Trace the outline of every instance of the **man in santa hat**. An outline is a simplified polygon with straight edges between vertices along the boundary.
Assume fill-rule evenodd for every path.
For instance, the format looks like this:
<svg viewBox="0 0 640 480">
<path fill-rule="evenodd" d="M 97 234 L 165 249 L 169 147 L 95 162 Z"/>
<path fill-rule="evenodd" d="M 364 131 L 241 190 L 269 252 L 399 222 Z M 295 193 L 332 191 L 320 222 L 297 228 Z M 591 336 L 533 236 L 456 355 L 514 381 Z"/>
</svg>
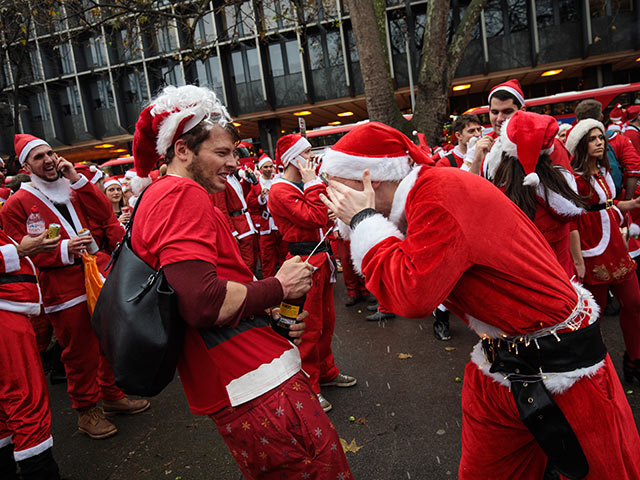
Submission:
<svg viewBox="0 0 640 480">
<path fill-rule="evenodd" d="M 79 430 L 93 438 L 104 438 L 117 434 L 117 428 L 105 418 L 104 413 L 139 413 L 149 408 L 148 400 L 130 400 L 115 386 L 112 372 L 104 356 L 100 354 L 98 340 L 91 326 L 87 307 L 85 283 L 81 255 L 94 239 L 98 245 L 106 245 L 111 251 L 122 238 L 124 230 L 115 217 L 108 199 L 83 175 L 78 174 L 72 163 L 56 155 L 46 141 L 27 134 L 17 134 L 15 138 L 15 150 L 21 165 L 29 172 L 31 181 L 25 184 L 9 199 L 0 213 L 0 219 L 6 232 L 17 241 L 27 234 L 26 220 L 35 209 L 48 227 L 52 222 L 60 225 L 61 242 L 55 250 L 33 256 L 32 260 L 39 271 L 38 280 L 42 289 L 44 310 L 50 320 L 63 351 L 61 357 L 67 373 L 67 388 L 73 407 L 77 412 Z M 79 235 L 81 229 L 90 229 L 90 235 Z M 102 397 L 102 407 L 96 405 Z"/>
<path fill-rule="evenodd" d="M 637 187 L 640 176 L 640 155 L 635 149 L 629 137 L 623 135 L 618 131 L 614 131 L 606 130 L 607 142 L 613 151 L 616 160 L 623 173 L 622 185 L 624 192 L 621 190 L 616 192 L 616 198 L 628 200 L 632 198 Z M 575 108 L 576 119 L 579 121 L 590 118 L 599 121 L 603 121 L 602 105 L 599 101 L 592 99 L 587 99 L 581 101 Z"/>
<path fill-rule="evenodd" d="M 133 152 L 138 175 L 145 176 L 162 156 L 167 164 L 167 174 L 151 185 L 142 196 L 133 220 L 132 245 L 134 252 L 153 268 L 162 268 L 168 282 L 176 293 L 181 317 L 187 326 L 177 369 L 191 410 L 195 414 L 211 416 L 245 478 L 350 478 L 351 474 L 334 427 L 322 410 L 300 366 L 300 355 L 295 345 L 272 329 L 266 310 L 285 299 L 302 297 L 310 288 L 312 269 L 297 257 L 285 262 L 275 276 L 257 281 L 242 259 L 237 243 L 222 212 L 212 204 L 210 193 L 222 192 L 237 163 L 233 154 L 238 135 L 225 108 L 211 90 L 190 85 L 181 87 L 168 87 L 140 114 L 133 140 Z M 305 325 L 301 323 L 292 326 L 289 337 L 297 343 Z"/>
<path fill-rule="evenodd" d="M 638 154 L 640 155 L 640 105 L 633 105 L 627 108 L 627 114 L 629 119 L 629 123 L 626 130 L 625 129 L 624 135 L 630 139 Z"/>
<path fill-rule="evenodd" d="M 625 110 L 619 102 L 611 111 L 609 114 L 609 119 L 610 123 L 607 125 L 607 130 L 621 132 L 623 132 L 625 128 L 625 124 L 627 120 L 627 115 Z"/>
<path fill-rule="evenodd" d="M 501 160 L 501 149 L 499 145 L 499 140 L 502 124 L 517 111 L 526 109 L 524 95 L 520 84 L 516 78 L 492 87 L 489 96 L 489 117 L 493 131 L 478 140 L 468 153 L 467 158 L 473 160 L 469 171 L 479 174 L 491 180 Z M 571 172 L 570 157 L 561 140 L 556 139 L 550 155 L 553 164 L 559 165 Z M 495 149 L 492 147 L 497 144 Z"/>
<path fill-rule="evenodd" d="M 316 174 L 311 151 L 311 146 L 307 139 L 297 134 L 288 134 L 278 140 L 276 148 L 277 161 L 282 162 L 285 167 L 284 175 L 272 184 L 268 201 L 268 207 L 276 224 L 288 246 L 290 256 L 299 255 L 314 267 L 313 285 L 306 298 L 304 309 L 309 312 L 309 316 L 303 342 L 300 347 L 303 369 L 309 374 L 312 387 L 325 411 L 329 411 L 333 407 L 321 392 L 321 386 L 349 387 L 356 384 L 356 379 L 352 376 L 341 373 L 335 363 L 331 347 L 335 321 L 333 286 L 335 282 L 335 268 L 331 258 L 328 238 L 328 210 L 320 199 L 320 195 L 326 192 L 326 185 Z"/>
<path fill-rule="evenodd" d="M 275 168 L 273 161 L 269 156 L 263 153 L 259 159 L 257 167 L 260 173 L 257 184 L 253 185 L 247 199 L 250 210 L 254 212 L 255 218 L 254 223 L 259 227 L 259 247 L 263 278 L 275 275 L 277 265 L 281 265 L 286 257 L 287 251 L 287 244 L 283 241 L 282 236 L 275 223 L 268 207 L 269 190 L 276 179 Z"/>
<path fill-rule="evenodd" d="M 459 479 L 541 479 L 548 465 L 569 479 L 640 478 L 640 439 L 627 401 L 599 331 L 597 304 L 587 290 L 570 281 L 537 228 L 513 202 L 487 181 L 452 168 L 431 168 L 428 157 L 403 134 L 380 123 L 372 122 L 356 127 L 336 143 L 325 155 L 322 170 L 330 177 L 329 198 L 322 199 L 350 229 L 354 265 L 364 274 L 370 291 L 399 314 L 413 318 L 425 317 L 441 302 L 462 319 L 483 339 L 474 348 L 465 372 L 462 399 L 463 425 Z M 412 170 L 411 163 L 423 164 Z"/>
<path fill-rule="evenodd" d="M 24 236 L 19 245 L 14 241 L 0 228 L 0 479 L 59 480 L 58 467 L 52 455 L 51 417 L 48 392 L 34 332 L 29 317 L 40 314 L 42 297 L 36 277 L 37 271 L 29 257 L 47 253 L 59 247 L 60 236 L 49 239 L 46 232 L 36 237 Z M 20 470 L 20 478 L 16 472 L 16 462 Z"/>
</svg>

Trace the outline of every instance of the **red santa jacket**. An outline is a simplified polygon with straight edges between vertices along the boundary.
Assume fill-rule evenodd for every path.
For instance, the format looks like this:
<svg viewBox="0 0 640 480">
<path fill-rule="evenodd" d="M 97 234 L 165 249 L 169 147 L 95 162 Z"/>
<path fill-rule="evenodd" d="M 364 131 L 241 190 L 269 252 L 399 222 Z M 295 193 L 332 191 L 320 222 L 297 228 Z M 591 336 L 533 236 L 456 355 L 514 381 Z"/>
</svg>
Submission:
<svg viewBox="0 0 640 480">
<path fill-rule="evenodd" d="M 61 225 L 60 234 L 63 240 L 55 251 L 37 254 L 31 259 L 40 272 L 39 280 L 43 295 L 44 309 L 46 313 L 57 312 L 76 305 L 86 300 L 84 277 L 81 260 L 68 255 L 68 241 L 76 235 L 83 228 L 88 228 L 98 244 L 103 246 L 108 250 L 112 250 L 123 237 L 124 229 L 118 221 L 106 196 L 82 175 L 81 179 L 71 186 L 73 193 L 70 201 L 65 203 L 73 221 L 71 225 L 50 200 L 30 183 L 23 183 L 20 189 L 9 199 L 0 212 L 0 219 L 7 234 L 18 241 L 26 234 L 26 222 L 33 206 L 37 206 L 46 226 L 52 223 Z M 109 255 L 103 254 L 103 262 Z"/>
<path fill-rule="evenodd" d="M 279 178 L 272 184 L 269 195 L 268 207 L 283 238 L 287 243 L 306 242 L 319 242 L 328 229 L 328 209 L 320 199 L 321 193 L 326 195 L 326 186 L 319 178 L 302 186 L 297 185 L 283 178 Z M 325 261 L 329 261 L 329 256 L 325 253 L 315 253 L 308 262 L 318 268 Z"/>
<path fill-rule="evenodd" d="M 246 197 L 249 193 L 251 189 L 251 184 L 244 181 L 240 181 L 233 175 L 228 175 L 224 192 L 220 192 L 212 194 L 212 198 L 215 204 L 223 213 L 227 219 L 231 230 L 234 237 L 239 240 L 253 234 L 257 233 L 249 212 Z"/>
<path fill-rule="evenodd" d="M 617 132 L 614 132 L 611 138 L 607 139 L 613 149 L 618 161 L 623 168 L 625 177 L 640 177 L 640 153 L 637 152 L 629 137 L 628 137 Z"/>
<path fill-rule="evenodd" d="M 639 155 L 640 155 L 640 129 L 633 125 L 629 125 L 624 133 L 624 136 L 630 139 L 631 142 Z"/>
<path fill-rule="evenodd" d="M 247 203 L 253 220 L 256 227 L 259 231 L 260 235 L 268 235 L 274 230 L 278 229 L 268 208 L 268 203 L 269 193 L 267 192 L 266 196 L 262 199 L 261 194 L 264 189 L 270 190 L 271 186 L 276 179 L 275 177 L 268 180 L 260 176 L 258 184 L 252 186 L 247 198 Z"/>
<path fill-rule="evenodd" d="M 41 295 L 37 280 L 37 273 L 34 265 L 28 257 L 18 257 L 17 244 L 0 228 L 0 310 L 21 313 L 27 315 L 39 315 L 41 308 Z"/>
<path fill-rule="evenodd" d="M 453 167 L 460 168 L 464 163 L 464 156 L 459 150 L 457 145 L 454 149 L 443 156 L 436 162 L 436 167 Z M 453 165 L 451 160 L 453 160 Z"/>
</svg>

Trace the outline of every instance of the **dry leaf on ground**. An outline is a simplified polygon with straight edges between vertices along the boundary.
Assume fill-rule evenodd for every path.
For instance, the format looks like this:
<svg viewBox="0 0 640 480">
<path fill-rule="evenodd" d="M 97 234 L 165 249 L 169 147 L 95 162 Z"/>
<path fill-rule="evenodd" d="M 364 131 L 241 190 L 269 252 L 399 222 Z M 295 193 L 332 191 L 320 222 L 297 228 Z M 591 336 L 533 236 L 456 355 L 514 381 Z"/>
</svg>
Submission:
<svg viewBox="0 0 640 480">
<path fill-rule="evenodd" d="M 344 439 L 340 438 L 340 442 L 345 453 L 349 452 L 356 453 L 364 446 L 358 446 L 355 439 L 352 439 L 351 443 L 347 443 Z"/>
<path fill-rule="evenodd" d="M 406 353 L 400 353 L 396 356 L 400 359 L 405 359 L 412 358 L 412 354 Z"/>
</svg>

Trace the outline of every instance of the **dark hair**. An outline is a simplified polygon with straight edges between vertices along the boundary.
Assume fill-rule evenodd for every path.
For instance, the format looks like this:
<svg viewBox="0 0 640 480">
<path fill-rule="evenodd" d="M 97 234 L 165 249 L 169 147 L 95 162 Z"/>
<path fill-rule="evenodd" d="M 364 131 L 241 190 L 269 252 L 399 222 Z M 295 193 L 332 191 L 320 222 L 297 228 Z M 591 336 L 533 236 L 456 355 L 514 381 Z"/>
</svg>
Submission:
<svg viewBox="0 0 640 480">
<path fill-rule="evenodd" d="M 504 193 L 533 221 L 537 209 L 536 187 L 523 185 L 525 174 L 521 163 L 515 158 L 503 153 L 502 160 L 496 171 L 493 181 L 496 186 L 504 188 Z M 544 199 L 548 199 L 549 191 L 553 191 L 581 208 L 586 208 L 586 202 L 584 198 L 576 193 L 568 184 L 560 169 L 552 164 L 551 159 L 548 154 L 542 154 L 539 158 L 535 171 L 538 175 L 544 190 Z"/>
<path fill-rule="evenodd" d="M 574 155 L 571 161 L 571 165 L 574 171 L 578 174 L 590 185 L 591 172 L 589 162 L 590 158 L 588 152 L 589 136 L 589 132 L 594 129 L 598 130 L 603 134 L 605 146 L 602 158 L 596 160 L 596 166 L 600 167 L 604 167 L 607 172 L 611 172 L 611 169 L 607 154 L 608 142 L 606 134 L 597 127 L 594 127 L 581 138 L 575 149 Z"/>
<path fill-rule="evenodd" d="M 452 130 L 454 133 L 458 132 L 462 132 L 469 124 L 474 123 L 481 125 L 479 118 L 474 114 L 462 114 L 456 118 L 452 125 Z"/>
<path fill-rule="evenodd" d="M 496 98 L 499 100 L 504 101 L 511 99 L 516 106 L 520 109 L 523 106 L 516 96 L 509 92 L 505 90 L 497 90 L 496 92 L 491 95 L 491 99 Z"/>
<path fill-rule="evenodd" d="M 202 144 L 209 136 L 212 126 L 211 121 L 203 120 L 193 128 L 178 138 L 182 139 L 190 150 L 197 155 L 199 152 Z M 235 146 L 240 140 L 239 133 L 235 126 L 229 121 L 224 128 L 225 131 L 230 134 Z M 172 145 L 167 151 L 165 155 L 165 164 L 169 166 L 175 155 L 174 145 Z"/>
<path fill-rule="evenodd" d="M 594 119 L 600 121 L 602 117 L 602 106 L 600 102 L 596 100 L 592 99 L 585 99 L 578 103 L 575 109 L 576 120 L 580 121 L 586 119 Z"/>
<path fill-rule="evenodd" d="M 11 189 L 13 193 L 20 189 L 22 183 L 31 181 L 30 180 L 30 176 L 26 174 L 18 174 L 14 176 L 13 176 L 10 182 L 7 183 L 7 186 Z"/>
</svg>

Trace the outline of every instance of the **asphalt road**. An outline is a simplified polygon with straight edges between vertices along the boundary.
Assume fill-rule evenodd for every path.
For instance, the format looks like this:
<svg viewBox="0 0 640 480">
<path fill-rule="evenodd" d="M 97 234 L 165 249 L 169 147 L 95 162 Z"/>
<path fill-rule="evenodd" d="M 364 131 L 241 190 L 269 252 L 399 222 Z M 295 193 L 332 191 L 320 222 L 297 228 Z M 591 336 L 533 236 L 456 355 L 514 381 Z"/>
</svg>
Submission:
<svg viewBox="0 0 640 480">
<path fill-rule="evenodd" d="M 357 376 L 358 384 L 348 389 L 332 388 L 324 392 L 335 408 L 328 413 L 341 438 L 362 448 L 347 455 L 355 480 L 456 479 L 461 451 L 461 381 L 470 351 L 478 339 L 460 320 L 452 319 L 452 341 L 439 343 L 432 335 L 432 319 L 411 320 L 398 317 L 382 324 L 365 321 L 365 304 L 344 308 L 345 293 L 340 275 L 334 295 L 337 319 L 333 347 L 337 363 L 342 372 Z M 210 419 L 191 414 L 178 378 L 160 396 L 151 399 L 152 409 L 135 417 L 118 416 L 113 420 L 120 432 L 107 440 L 92 440 L 76 431 L 76 413 L 71 408 L 64 384 L 50 387 L 55 455 L 63 476 L 70 480 L 179 479 L 242 480 L 241 475 Z M 623 348 L 617 317 L 604 317 L 603 336 L 620 374 Z M 640 385 L 631 386 L 623 384 L 624 390 L 633 390 L 627 396 L 636 420 L 636 425 L 640 425 Z M 398 354 L 411 354 L 410 358 L 400 359 Z M 356 417 L 356 422 L 349 422 L 349 416 Z"/>
</svg>

